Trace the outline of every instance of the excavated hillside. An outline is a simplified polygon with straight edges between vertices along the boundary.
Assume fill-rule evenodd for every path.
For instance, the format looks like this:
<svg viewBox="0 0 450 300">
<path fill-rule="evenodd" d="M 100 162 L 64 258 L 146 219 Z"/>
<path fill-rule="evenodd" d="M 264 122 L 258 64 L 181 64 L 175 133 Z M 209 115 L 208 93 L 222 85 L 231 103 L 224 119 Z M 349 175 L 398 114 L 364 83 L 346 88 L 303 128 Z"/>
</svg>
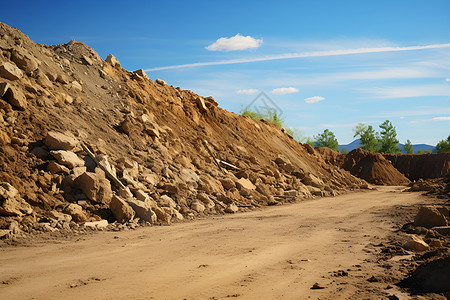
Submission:
<svg viewBox="0 0 450 300">
<path fill-rule="evenodd" d="M 411 180 L 427 179 L 431 179 L 445 177 L 450 174 L 450 153 L 439 153 L 437 154 L 424 154 L 420 155 L 408 154 L 385 154 L 384 157 L 392 162 L 393 166 L 401 172 Z"/>
<path fill-rule="evenodd" d="M 95 51 L 84 44 L 73 40 L 65 44 L 55 46 L 36 44 L 19 30 L 0 23 L 0 227 L 3 235 L 12 234 L 17 226 L 28 233 L 36 230 L 53 231 L 60 228 L 69 230 L 83 223 L 87 226 L 106 226 L 106 221 L 131 224 L 161 222 L 166 223 L 207 214 L 231 213 L 256 207 L 320 196 L 330 196 L 367 186 L 364 181 L 327 162 L 309 146 L 300 144 L 276 126 L 263 121 L 256 122 L 248 118 L 221 109 L 212 97 L 205 98 L 190 91 L 167 85 L 162 79 L 152 80 L 141 70 L 131 72 L 122 68 L 118 60 L 110 54 L 105 62 Z"/>
</svg>

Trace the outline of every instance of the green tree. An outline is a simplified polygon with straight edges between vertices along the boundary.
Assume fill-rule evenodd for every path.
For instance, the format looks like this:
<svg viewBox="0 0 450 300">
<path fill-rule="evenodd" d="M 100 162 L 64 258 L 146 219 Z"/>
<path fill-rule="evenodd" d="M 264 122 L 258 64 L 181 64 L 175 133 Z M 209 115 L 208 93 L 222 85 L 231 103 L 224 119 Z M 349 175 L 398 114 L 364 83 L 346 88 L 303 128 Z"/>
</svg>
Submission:
<svg viewBox="0 0 450 300">
<path fill-rule="evenodd" d="M 344 148 L 341 150 L 341 154 L 348 154 L 349 152 L 349 150 Z"/>
<path fill-rule="evenodd" d="M 432 150 L 428 149 L 424 149 L 426 150 L 420 150 L 419 149 L 418 154 L 428 154 L 432 153 Z"/>
<path fill-rule="evenodd" d="M 378 152 L 380 149 L 379 143 L 376 132 L 375 131 L 371 125 L 367 126 L 363 123 L 359 123 L 353 130 L 354 134 L 354 137 L 358 137 L 360 139 L 361 147 L 362 149 L 367 150 L 373 152 Z"/>
<path fill-rule="evenodd" d="M 418 150 L 418 154 L 425 154 L 425 151 L 423 150 Z"/>
<path fill-rule="evenodd" d="M 408 139 L 404 146 L 404 151 L 408 154 L 413 154 L 414 152 L 414 148 L 410 140 Z"/>
<path fill-rule="evenodd" d="M 436 146 L 436 152 L 439 153 L 450 152 L 450 134 L 447 139 L 448 140 L 441 140 Z"/>
<path fill-rule="evenodd" d="M 381 144 L 381 152 L 384 153 L 390 153 L 394 154 L 399 153 L 401 152 L 398 146 L 399 142 L 397 139 L 397 135 L 395 127 L 392 124 L 388 119 L 379 126 L 382 130 L 381 130 L 379 139 Z"/>
<path fill-rule="evenodd" d="M 338 151 L 339 146 L 336 138 L 333 132 L 332 132 L 327 129 L 325 129 L 323 133 L 318 135 L 314 137 L 316 141 L 315 143 L 316 147 L 327 147 L 336 151 Z"/>
</svg>

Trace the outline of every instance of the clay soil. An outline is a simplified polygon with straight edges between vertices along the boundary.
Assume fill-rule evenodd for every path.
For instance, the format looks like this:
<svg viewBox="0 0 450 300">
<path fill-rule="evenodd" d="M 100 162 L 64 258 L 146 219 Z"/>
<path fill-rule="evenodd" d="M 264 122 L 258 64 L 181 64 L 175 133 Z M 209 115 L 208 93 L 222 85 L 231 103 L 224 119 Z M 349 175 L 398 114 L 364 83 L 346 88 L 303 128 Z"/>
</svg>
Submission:
<svg viewBox="0 0 450 300">
<path fill-rule="evenodd" d="M 35 238 L 29 245 L 3 247 L 0 251 L 0 264 L 2 268 L 0 275 L 0 293 L 4 299 L 219 299 L 234 297 L 245 299 L 372 299 L 386 299 L 394 295 L 400 299 L 409 299 L 408 295 L 393 284 L 404 276 L 413 255 L 396 256 L 380 259 L 380 253 L 389 240 L 401 239 L 401 232 L 395 232 L 406 222 L 411 221 L 419 205 L 434 201 L 417 193 L 402 193 L 403 187 L 378 187 L 377 190 L 360 192 L 256 210 L 240 214 L 215 217 L 167 226 L 141 228 L 135 231 L 105 232 L 81 236 L 72 240 L 43 241 L 39 243 Z M 310 289 L 316 283 L 324 289 Z"/>
</svg>

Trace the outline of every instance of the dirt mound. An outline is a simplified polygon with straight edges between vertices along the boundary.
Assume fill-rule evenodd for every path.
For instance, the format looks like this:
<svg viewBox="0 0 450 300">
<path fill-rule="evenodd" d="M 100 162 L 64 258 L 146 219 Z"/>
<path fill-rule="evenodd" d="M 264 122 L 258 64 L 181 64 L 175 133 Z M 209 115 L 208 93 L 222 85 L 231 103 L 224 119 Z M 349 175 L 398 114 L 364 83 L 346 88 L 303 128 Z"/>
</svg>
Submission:
<svg viewBox="0 0 450 300">
<path fill-rule="evenodd" d="M 388 160 L 384 158 L 382 154 L 374 153 L 358 148 L 345 155 L 344 160 L 341 167 L 350 172 L 350 173 L 371 183 L 379 185 L 406 185 L 411 182 L 391 164 Z"/>
<path fill-rule="evenodd" d="M 385 154 L 384 157 L 392 162 L 393 166 L 411 180 L 430 179 L 444 177 L 450 174 L 450 153 L 440 153 L 438 154 L 424 154 L 422 155 L 406 154 L 395 155 L 391 154 Z"/>
<path fill-rule="evenodd" d="M 119 220 L 133 226 L 155 222 L 168 223 L 202 215 L 243 211 L 256 207 L 320 196 L 331 196 L 361 187 L 364 182 L 349 173 L 323 161 L 310 147 L 300 144 L 274 125 L 249 119 L 221 109 L 212 97 L 202 97 L 190 91 L 168 85 L 162 80 L 150 80 L 142 70 L 131 72 L 123 69 L 117 59 L 110 55 L 106 61 L 86 45 L 73 40 L 66 44 L 52 46 L 36 44 L 18 30 L 0 22 L 0 182 L 8 183 L 17 191 L 17 195 L 2 197 L 0 204 L 7 203 L 14 212 L 14 205 L 24 200 L 32 206 L 32 213 L 11 213 L 0 216 L 0 229 L 10 230 L 12 220 L 19 222 L 21 231 L 33 232 L 37 230 L 52 231 L 61 228 L 71 230 L 86 222 L 97 222 L 93 226 L 104 227 L 103 219 L 113 222 Z"/>
<path fill-rule="evenodd" d="M 413 294 L 434 293 L 442 293 L 446 294 L 447 298 L 450 297 L 450 256 L 428 262 L 421 265 L 408 277 L 401 282 L 400 282 L 399 286 L 409 288 Z"/>
</svg>

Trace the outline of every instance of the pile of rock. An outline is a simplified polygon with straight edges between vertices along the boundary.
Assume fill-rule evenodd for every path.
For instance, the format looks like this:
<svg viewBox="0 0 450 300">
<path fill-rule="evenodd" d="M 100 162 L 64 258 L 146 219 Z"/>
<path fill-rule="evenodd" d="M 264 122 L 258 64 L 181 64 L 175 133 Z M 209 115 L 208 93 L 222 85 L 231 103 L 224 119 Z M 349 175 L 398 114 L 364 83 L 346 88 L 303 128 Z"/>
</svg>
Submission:
<svg viewBox="0 0 450 300">
<path fill-rule="evenodd" d="M 403 231 L 410 234 L 408 241 L 403 245 L 405 249 L 417 251 L 426 251 L 432 248 L 439 248 L 443 246 L 443 241 L 447 240 L 450 236 L 450 227 L 448 224 L 450 217 L 449 209 L 444 206 L 422 206 L 415 217 L 414 222 L 403 227 Z"/>
</svg>

